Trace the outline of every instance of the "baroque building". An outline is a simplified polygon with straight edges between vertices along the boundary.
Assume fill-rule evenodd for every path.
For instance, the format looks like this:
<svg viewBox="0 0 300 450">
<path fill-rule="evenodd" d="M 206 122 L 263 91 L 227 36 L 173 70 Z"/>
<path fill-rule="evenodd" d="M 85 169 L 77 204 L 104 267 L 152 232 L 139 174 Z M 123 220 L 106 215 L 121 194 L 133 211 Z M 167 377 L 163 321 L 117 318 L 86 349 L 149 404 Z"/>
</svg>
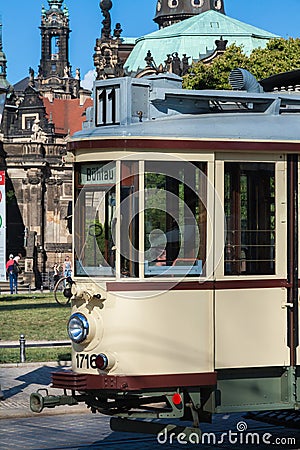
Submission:
<svg viewBox="0 0 300 450">
<path fill-rule="evenodd" d="M 34 287 L 41 287 L 43 280 L 43 275 L 51 271 L 55 262 L 63 262 L 64 256 L 71 251 L 71 239 L 72 193 L 71 189 L 72 165 L 65 160 L 66 144 L 69 135 L 82 128 L 86 109 L 92 105 L 91 92 L 80 87 L 80 71 L 76 68 L 76 75 L 72 76 L 72 68 L 69 61 L 69 13 L 66 6 L 62 7 L 63 0 L 48 0 L 49 7 L 47 11 L 43 6 L 41 21 L 41 57 L 38 72 L 36 76 L 33 69 L 29 68 L 29 76 L 14 86 L 9 86 L 3 117 L 2 126 L 1 165 L 6 171 L 7 223 L 7 253 L 22 253 L 25 261 L 24 282 Z M 0 63 L 6 80 L 6 62 L 0 52 Z"/>
<path fill-rule="evenodd" d="M 227 44 L 243 45 L 245 53 L 250 54 L 256 47 L 264 47 L 270 39 L 278 36 L 225 15 L 225 0 L 157 0 L 154 21 L 158 24 L 159 30 L 137 38 L 134 43 L 126 41 L 121 35 L 121 25 L 117 24 L 112 35 L 111 30 L 111 22 L 110 10 L 112 6 L 112 0 L 102 0 L 99 5 L 104 17 L 101 35 L 96 42 L 94 57 L 94 62 L 97 80 L 122 76 L 141 77 L 163 72 L 170 72 L 180 76 L 184 75 L 194 62 L 201 60 L 206 64 L 210 64 L 213 59 L 224 53 Z"/>
<path fill-rule="evenodd" d="M 138 77 L 147 75 L 155 71 L 170 71 L 178 75 L 182 76 L 192 63 L 201 60 L 204 64 L 208 64 L 226 50 L 226 46 L 231 44 L 242 45 L 246 54 L 250 54 L 255 48 L 266 46 L 269 40 L 279 36 L 232 18 L 225 14 L 224 1 L 200 0 L 158 0 L 155 19 L 160 25 L 160 29 L 137 39 L 133 50 L 124 65 L 125 74 Z M 150 51 L 152 59 L 152 64 L 148 64 Z M 145 60 L 147 65 L 145 69 Z"/>
</svg>

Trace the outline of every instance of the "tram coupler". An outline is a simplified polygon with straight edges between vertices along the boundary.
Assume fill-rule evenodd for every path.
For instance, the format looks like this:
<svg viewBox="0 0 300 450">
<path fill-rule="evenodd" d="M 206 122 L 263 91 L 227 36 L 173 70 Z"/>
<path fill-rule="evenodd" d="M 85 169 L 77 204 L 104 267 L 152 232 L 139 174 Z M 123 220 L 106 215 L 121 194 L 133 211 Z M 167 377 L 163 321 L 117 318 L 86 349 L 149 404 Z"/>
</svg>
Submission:
<svg viewBox="0 0 300 450">
<path fill-rule="evenodd" d="M 38 391 L 30 395 L 30 408 L 32 412 L 39 413 L 45 408 L 52 408 L 63 405 L 67 405 L 71 406 L 78 405 L 78 400 L 74 397 L 70 395 L 61 395 L 57 396 L 53 395 L 49 395 L 47 389 L 39 389 Z M 46 394 L 44 397 L 40 392 L 45 390 Z"/>
</svg>

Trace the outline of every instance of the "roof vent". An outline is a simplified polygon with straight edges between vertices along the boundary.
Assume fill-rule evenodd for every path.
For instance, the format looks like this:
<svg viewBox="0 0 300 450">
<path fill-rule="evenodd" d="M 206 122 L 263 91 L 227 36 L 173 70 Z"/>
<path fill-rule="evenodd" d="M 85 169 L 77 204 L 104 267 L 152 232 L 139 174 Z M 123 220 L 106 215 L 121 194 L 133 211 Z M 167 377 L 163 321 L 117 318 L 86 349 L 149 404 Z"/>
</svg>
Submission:
<svg viewBox="0 0 300 450">
<path fill-rule="evenodd" d="M 245 90 L 248 92 L 256 93 L 260 93 L 264 92 L 261 86 L 253 75 L 248 71 L 244 69 L 238 68 L 233 70 L 232 70 L 229 76 L 229 82 L 233 90 Z"/>
</svg>

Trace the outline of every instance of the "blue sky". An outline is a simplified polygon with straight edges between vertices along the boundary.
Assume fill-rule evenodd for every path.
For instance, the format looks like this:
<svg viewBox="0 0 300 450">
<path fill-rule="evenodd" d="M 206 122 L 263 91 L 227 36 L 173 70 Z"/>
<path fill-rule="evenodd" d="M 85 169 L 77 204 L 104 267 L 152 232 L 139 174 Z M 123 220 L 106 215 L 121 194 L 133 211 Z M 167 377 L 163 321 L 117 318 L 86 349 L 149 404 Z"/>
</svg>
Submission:
<svg viewBox="0 0 300 450">
<path fill-rule="evenodd" d="M 8 61 L 7 78 L 11 83 L 15 83 L 27 76 L 29 67 L 33 68 L 37 72 L 40 59 L 41 40 L 39 27 L 41 22 L 41 9 L 43 4 L 48 9 L 48 0 L 0 0 L 0 13 L 3 25 L 3 47 Z M 299 23 L 300 11 L 300 0 L 225 0 L 226 14 L 231 17 L 280 35 L 284 37 L 300 37 L 300 27 Z M 69 9 L 70 15 L 70 27 L 72 31 L 70 38 L 70 60 L 74 75 L 76 67 L 80 67 L 82 79 L 89 70 L 93 69 L 93 55 L 96 38 L 100 36 L 102 16 L 99 5 L 99 0 L 66 0 L 65 2 Z M 121 22 L 124 37 L 137 37 L 156 30 L 157 26 L 152 20 L 155 14 L 156 0 L 113 0 L 113 7 L 111 11 L 112 24 Z"/>
</svg>

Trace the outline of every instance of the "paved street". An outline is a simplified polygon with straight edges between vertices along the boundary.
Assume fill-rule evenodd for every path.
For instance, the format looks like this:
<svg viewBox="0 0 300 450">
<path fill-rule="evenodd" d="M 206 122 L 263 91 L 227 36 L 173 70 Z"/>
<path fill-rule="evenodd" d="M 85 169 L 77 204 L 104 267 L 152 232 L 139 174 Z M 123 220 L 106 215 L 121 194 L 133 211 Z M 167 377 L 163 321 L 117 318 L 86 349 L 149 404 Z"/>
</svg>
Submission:
<svg viewBox="0 0 300 450">
<path fill-rule="evenodd" d="M 41 450 L 78 449 L 91 450 L 98 449 L 119 450 L 182 449 L 193 449 L 197 448 L 206 449 L 250 449 L 261 450 L 270 448 L 287 449 L 300 449 L 300 430 L 270 425 L 248 419 L 243 414 L 221 415 L 215 415 L 212 424 L 203 424 L 201 427 L 204 433 L 212 433 L 205 436 L 203 445 L 190 442 L 186 444 L 182 443 L 175 438 L 161 436 L 159 442 L 156 436 L 116 432 L 111 431 L 109 423 L 111 418 L 98 414 L 91 414 L 84 405 L 72 407 L 66 406 L 50 409 L 46 409 L 40 414 L 31 413 L 29 409 L 29 395 L 39 389 L 49 389 L 49 393 L 62 393 L 49 387 L 50 373 L 55 370 L 64 370 L 68 368 L 58 366 L 54 363 L 4 365 L 0 366 L 0 383 L 2 392 L 5 398 L 0 403 L 0 423 L 1 431 L 0 450 Z M 286 445 L 289 438 L 295 439 L 297 443 Z M 255 444 L 251 445 L 254 434 L 256 439 Z M 179 421 L 177 425 L 185 425 Z"/>
<path fill-rule="evenodd" d="M 203 425 L 203 431 L 215 433 L 217 443 L 213 443 L 212 437 L 209 445 L 188 444 L 178 443 L 175 438 L 171 443 L 161 439 L 161 445 L 157 440 L 156 436 L 111 432 L 109 425 L 109 418 L 101 415 L 83 414 L 65 414 L 50 416 L 41 415 L 34 417 L 11 419 L 4 419 L 0 420 L 1 432 L 1 441 L 0 448 L 4 450 L 38 450 L 47 449 L 51 450 L 66 449 L 78 449 L 90 450 L 94 449 L 121 450 L 161 449 L 165 450 L 185 448 L 190 449 L 200 448 L 205 450 L 212 449 L 250 449 L 261 450 L 269 448 L 277 448 L 281 450 L 289 448 L 299 449 L 299 445 L 290 446 L 278 444 L 270 446 L 262 443 L 253 445 L 247 444 L 240 445 L 235 439 L 235 435 L 232 435 L 232 444 L 225 440 L 221 445 L 216 444 L 222 441 L 221 434 L 228 430 L 237 431 L 236 425 L 242 418 L 236 415 L 216 417 L 213 425 Z M 299 430 L 279 430 L 279 428 L 246 420 L 248 431 L 255 432 L 259 435 L 261 440 L 268 433 L 275 435 L 285 443 L 288 437 L 299 435 Z M 239 438 L 243 434 L 245 441 L 246 433 L 238 433 Z"/>
<path fill-rule="evenodd" d="M 11 417 L 36 417 L 36 415 L 29 410 L 29 402 L 30 394 L 40 389 L 47 389 L 49 394 L 59 395 L 63 392 L 50 388 L 51 372 L 65 370 L 70 367 L 64 366 L 59 366 L 56 362 L 46 363 L 4 364 L 0 366 L 0 382 L 1 390 L 5 399 L 0 402 L 0 419 Z M 69 407 L 61 407 L 59 412 L 57 408 L 45 410 L 45 414 L 61 414 L 65 412 L 71 413 L 82 412 L 87 412 L 87 408 L 83 405 Z M 45 391 L 41 394 L 45 395 Z"/>
</svg>

